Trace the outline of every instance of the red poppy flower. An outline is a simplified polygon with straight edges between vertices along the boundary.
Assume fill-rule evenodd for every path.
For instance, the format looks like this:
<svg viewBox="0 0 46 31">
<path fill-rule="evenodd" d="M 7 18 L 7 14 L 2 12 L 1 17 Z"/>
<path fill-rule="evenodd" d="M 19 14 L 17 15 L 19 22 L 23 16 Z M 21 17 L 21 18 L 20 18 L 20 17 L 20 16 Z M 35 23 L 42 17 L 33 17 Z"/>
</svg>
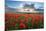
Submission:
<svg viewBox="0 0 46 31">
<path fill-rule="evenodd" d="M 25 28 L 25 24 L 21 23 L 20 24 L 20 28 Z"/>
<path fill-rule="evenodd" d="M 20 22 L 21 23 L 22 23 L 26 20 L 21 19 Z"/>
</svg>

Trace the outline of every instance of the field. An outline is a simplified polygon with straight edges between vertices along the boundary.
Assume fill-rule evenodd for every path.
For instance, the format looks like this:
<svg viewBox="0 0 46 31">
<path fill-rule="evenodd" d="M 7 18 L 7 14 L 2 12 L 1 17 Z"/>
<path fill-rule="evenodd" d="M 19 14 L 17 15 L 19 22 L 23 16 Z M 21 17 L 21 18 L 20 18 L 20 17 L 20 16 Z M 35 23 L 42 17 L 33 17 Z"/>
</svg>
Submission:
<svg viewBox="0 0 46 31">
<path fill-rule="evenodd" d="M 43 14 L 5 14 L 5 29 L 12 30 L 20 29 L 18 30 L 23 29 L 32 29 L 43 28 L 44 26 L 44 18 Z"/>
</svg>

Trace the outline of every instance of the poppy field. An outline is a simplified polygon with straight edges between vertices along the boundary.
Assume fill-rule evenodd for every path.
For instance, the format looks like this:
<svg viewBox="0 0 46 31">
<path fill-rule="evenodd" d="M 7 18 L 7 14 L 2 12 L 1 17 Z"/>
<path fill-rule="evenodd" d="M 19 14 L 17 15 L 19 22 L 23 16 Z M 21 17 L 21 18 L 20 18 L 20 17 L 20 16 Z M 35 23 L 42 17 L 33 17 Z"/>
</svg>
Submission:
<svg viewBox="0 0 46 31">
<path fill-rule="evenodd" d="M 11 30 L 16 30 L 20 29 L 18 30 L 23 29 L 32 29 L 43 28 L 44 26 L 43 27 L 44 23 L 44 18 L 43 14 L 5 14 L 5 29 L 8 30 L 6 29 Z"/>
</svg>

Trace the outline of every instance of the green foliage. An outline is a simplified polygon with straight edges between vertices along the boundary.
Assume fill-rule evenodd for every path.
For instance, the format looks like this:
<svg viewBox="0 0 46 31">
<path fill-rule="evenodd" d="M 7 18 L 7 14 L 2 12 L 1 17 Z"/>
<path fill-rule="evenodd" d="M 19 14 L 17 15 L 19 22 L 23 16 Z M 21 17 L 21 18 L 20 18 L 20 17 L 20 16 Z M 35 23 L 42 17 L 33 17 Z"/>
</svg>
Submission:
<svg viewBox="0 0 46 31">
<path fill-rule="evenodd" d="M 28 28 L 31 28 L 32 27 L 32 23 L 28 22 L 27 24 Z"/>
<path fill-rule="evenodd" d="M 19 25 L 21 24 L 17 23 L 16 22 L 15 29 L 19 29 Z"/>
<path fill-rule="evenodd" d="M 8 29 L 8 30 L 12 30 L 19 29 L 19 23 L 18 23 L 14 26 L 10 26 Z"/>
<path fill-rule="evenodd" d="M 38 26 L 38 28 L 43 28 L 43 26 L 42 21 L 39 21 Z"/>
<path fill-rule="evenodd" d="M 31 27 L 33 25 L 30 23 L 28 23 L 28 26 Z"/>
<path fill-rule="evenodd" d="M 13 26 L 11 26 L 7 29 L 10 30 L 15 30 L 15 27 Z"/>
<path fill-rule="evenodd" d="M 43 28 L 43 26 L 42 21 L 39 21 L 37 25 L 34 21 L 34 25 L 33 28 Z"/>
<path fill-rule="evenodd" d="M 34 29 L 37 28 L 37 24 L 35 22 L 33 26 Z"/>
<path fill-rule="evenodd" d="M 19 27 L 19 23 L 18 23 L 14 26 Z"/>
<path fill-rule="evenodd" d="M 17 20 L 13 17 L 10 17 L 8 20 L 9 23 L 12 23 L 16 21 Z"/>
<path fill-rule="evenodd" d="M 35 21 L 33 27 L 34 29 L 37 28 L 37 25 Z"/>
<path fill-rule="evenodd" d="M 23 19 L 24 21 L 25 17 L 26 16 L 21 16 L 17 19 L 19 20 Z"/>
<path fill-rule="evenodd" d="M 30 16 L 28 19 L 28 24 L 27 22 L 28 28 L 31 28 L 32 26 L 32 22 L 31 24 L 32 18 Z"/>
<path fill-rule="evenodd" d="M 29 22 L 33 20 L 32 19 L 30 16 L 28 19 Z"/>
</svg>

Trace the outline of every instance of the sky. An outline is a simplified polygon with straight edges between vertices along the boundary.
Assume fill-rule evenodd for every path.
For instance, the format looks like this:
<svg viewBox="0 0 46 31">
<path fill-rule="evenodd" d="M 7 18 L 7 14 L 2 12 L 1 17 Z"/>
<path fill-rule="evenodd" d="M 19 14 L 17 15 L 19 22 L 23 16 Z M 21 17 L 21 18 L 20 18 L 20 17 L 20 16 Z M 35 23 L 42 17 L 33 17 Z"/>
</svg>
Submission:
<svg viewBox="0 0 46 31">
<path fill-rule="evenodd" d="M 5 0 L 8 1 L 31 1 L 35 2 L 33 1 L 38 2 L 44 2 L 44 0 L 39 0 L 41 1 L 37 0 Z"/>
<path fill-rule="evenodd" d="M 35 2 L 25 1 L 6 1 L 5 5 L 9 6 L 7 7 L 16 8 L 22 8 L 25 3 L 28 4 L 34 4 L 34 6 L 37 10 L 38 8 L 43 9 L 44 8 L 44 4 L 42 3 Z"/>
</svg>

